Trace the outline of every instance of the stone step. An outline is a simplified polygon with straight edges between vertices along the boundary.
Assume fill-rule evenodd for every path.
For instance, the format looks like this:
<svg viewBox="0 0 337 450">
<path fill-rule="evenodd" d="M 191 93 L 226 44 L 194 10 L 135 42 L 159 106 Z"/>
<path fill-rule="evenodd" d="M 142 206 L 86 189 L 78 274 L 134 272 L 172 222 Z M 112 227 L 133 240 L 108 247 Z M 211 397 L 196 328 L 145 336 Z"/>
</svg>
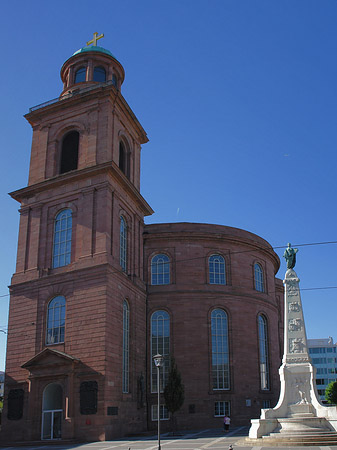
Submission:
<svg viewBox="0 0 337 450">
<path fill-rule="evenodd" d="M 278 439 L 269 439 L 271 440 L 266 442 L 264 441 L 260 444 L 262 445 L 266 445 L 276 447 L 286 447 L 290 446 L 292 447 L 299 446 L 303 447 L 310 446 L 336 446 L 336 440 L 326 441 L 317 440 L 309 441 L 288 441 L 286 440 L 282 441 Z M 255 442 L 254 445 L 258 445 Z M 246 446 L 249 443 L 247 442 Z"/>
<path fill-rule="evenodd" d="M 318 430 L 311 429 L 307 430 L 290 430 L 277 432 L 273 432 L 266 436 L 264 437 L 275 436 L 275 437 L 282 436 L 327 436 L 325 435 L 337 436 L 337 433 L 333 431 L 329 430 Z"/>
<path fill-rule="evenodd" d="M 280 435 L 276 436 L 267 436 L 262 438 L 263 442 L 269 442 L 276 441 L 285 443 L 286 442 L 290 444 L 293 442 L 300 442 L 305 443 L 305 442 L 314 444 L 315 443 L 322 442 L 320 443 L 333 442 L 335 446 L 337 442 L 337 433 L 333 434 L 328 434 L 324 435 L 320 434 L 314 435 L 290 435 L 284 436 Z"/>
<path fill-rule="evenodd" d="M 320 435 L 306 436 L 301 435 L 303 436 L 276 436 L 264 437 L 262 441 L 266 441 L 270 439 L 276 439 L 282 441 L 290 441 L 288 442 L 295 441 L 309 441 L 311 442 L 315 440 L 325 441 L 328 440 L 332 440 L 337 443 L 337 436 L 329 435 L 324 436 Z"/>
</svg>

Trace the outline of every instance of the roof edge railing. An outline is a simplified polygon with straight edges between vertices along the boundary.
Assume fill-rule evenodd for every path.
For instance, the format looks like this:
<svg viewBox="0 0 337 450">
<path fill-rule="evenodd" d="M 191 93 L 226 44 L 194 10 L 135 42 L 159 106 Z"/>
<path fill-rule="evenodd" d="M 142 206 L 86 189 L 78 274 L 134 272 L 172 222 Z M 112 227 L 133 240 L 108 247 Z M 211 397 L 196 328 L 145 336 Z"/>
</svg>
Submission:
<svg viewBox="0 0 337 450">
<path fill-rule="evenodd" d="M 37 105 L 30 108 L 29 109 L 29 113 L 31 113 L 39 109 L 62 101 L 71 98 L 80 94 L 89 92 L 97 88 L 98 87 L 104 87 L 112 85 L 116 85 L 115 84 L 112 79 L 108 81 L 104 82 L 90 86 L 91 87 L 81 89 L 80 87 L 74 87 L 72 91 L 64 95 Z"/>
</svg>

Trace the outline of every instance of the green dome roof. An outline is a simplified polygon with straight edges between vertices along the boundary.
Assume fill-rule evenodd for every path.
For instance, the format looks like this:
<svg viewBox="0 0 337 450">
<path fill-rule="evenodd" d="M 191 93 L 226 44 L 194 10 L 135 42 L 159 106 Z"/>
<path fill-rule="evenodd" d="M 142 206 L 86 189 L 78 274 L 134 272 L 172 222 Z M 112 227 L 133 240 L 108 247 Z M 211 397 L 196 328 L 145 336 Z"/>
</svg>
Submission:
<svg viewBox="0 0 337 450">
<path fill-rule="evenodd" d="M 115 59 L 116 59 L 112 53 L 108 50 L 99 46 L 86 46 L 76 51 L 72 56 L 82 53 L 88 52 L 91 51 L 101 52 L 113 57 Z"/>
</svg>

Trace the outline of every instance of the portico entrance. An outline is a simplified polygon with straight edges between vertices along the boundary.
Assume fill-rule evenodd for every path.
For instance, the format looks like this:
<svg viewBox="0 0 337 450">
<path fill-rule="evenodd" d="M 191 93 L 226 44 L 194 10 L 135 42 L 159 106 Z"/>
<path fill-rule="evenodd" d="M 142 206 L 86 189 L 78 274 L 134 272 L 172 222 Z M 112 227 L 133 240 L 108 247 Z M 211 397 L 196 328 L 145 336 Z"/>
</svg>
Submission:
<svg viewBox="0 0 337 450">
<path fill-rule="evenodd" d="M 62 406 L 63 396 L 63 391 L 61 386 L 56 383 L 52 383 L 47 386 L 44 390 L 43 396 L 42 415 L 42 423 L 41 440 L 48 440 L 61 439 L 62 435 L 62 422 L 63 410 Z"/>
</svg>

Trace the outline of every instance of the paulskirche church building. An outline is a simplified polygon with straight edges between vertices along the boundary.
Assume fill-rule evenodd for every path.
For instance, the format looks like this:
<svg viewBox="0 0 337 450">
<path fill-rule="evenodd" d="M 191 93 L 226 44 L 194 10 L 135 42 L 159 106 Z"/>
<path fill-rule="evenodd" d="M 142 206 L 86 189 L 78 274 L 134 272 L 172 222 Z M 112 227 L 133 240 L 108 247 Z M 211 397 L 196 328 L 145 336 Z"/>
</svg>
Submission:
<svg viewBox="0 0 337 450">
<path fill-rule="evenodd" d="M 124 70 L 119 61 L 107 50 L 97 45 L 96 33 L 91 44 L 74 53 L 60 68 L 63 88 L 59 98 L 31 108 L 26 117 L 33 129 L 28 186 L 9 194 L 21 204 L 16 271 L 11 280 L 8 342 L 2 434 L 3 441 L 29 441 L 62 439 L 102 440 L 155 430 L 159 413 L 162 431 L 169 430 L 170 418 L 162 396 L 159 412 L 157 408 L 157 373 L 152 357 L 158 353 L 164 356 L 160 390 L 168 380 L 170 357 L 174 357 L 185 388 L 185 402 L 176 417 L 179 429 L 222 427 L 224 413 L 231 415 L 233 425 L 248 425 L 250 419 L 259 417 L 261 408 L 275 406 L 279 393 L 279 368 L 283 351 L 283 284 L 275 276 L 281 264 L 271 245 L 259 236 L 243 230 L 226 226 L 194 223 L 165 223 L 144 225 L 144 218 L 154 212 L 140 193 L 140 166 L 141 146 L 148 141 L 146 133 L 122 94 Z"/>
</svg>

